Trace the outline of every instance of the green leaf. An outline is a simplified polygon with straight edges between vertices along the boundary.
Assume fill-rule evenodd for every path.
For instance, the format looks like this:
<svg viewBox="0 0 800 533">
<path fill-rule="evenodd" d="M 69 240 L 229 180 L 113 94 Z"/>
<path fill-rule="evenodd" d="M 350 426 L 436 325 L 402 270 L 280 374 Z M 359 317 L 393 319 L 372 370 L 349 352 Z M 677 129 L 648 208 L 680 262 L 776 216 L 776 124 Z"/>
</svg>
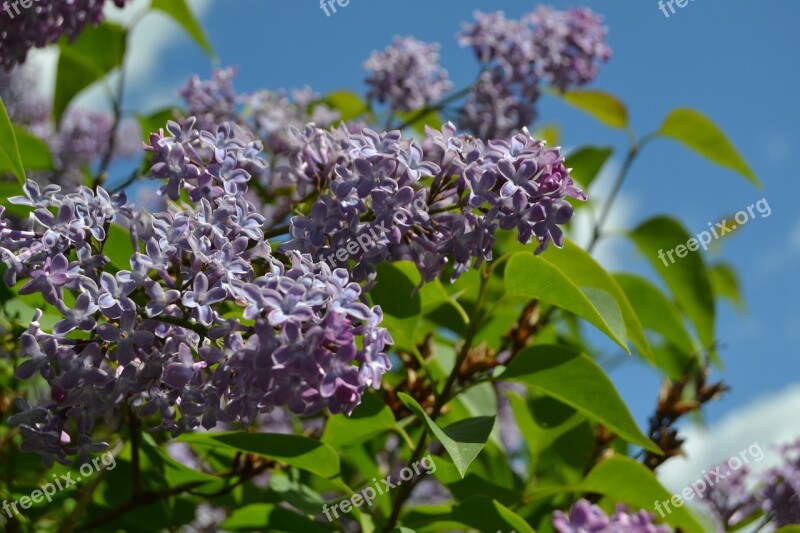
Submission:
<svg viewBox="0 0 800 533">
<path fill-rule="evenodd" d="M 363 396 L 362 402 L 349 417 L 342 414 L 331 415 L 327 420 L 321 441 L 336 449 L 340 449 L 360 444 L 376 435 L 395 428 L 396 424 L 393 413 L 378 395 L 373 393 L 368 393 Z"/>
<path fill-rule="evenodd" d="M 619 273 L 614 276 L 627 295 L 644 327 L 661 335 L 663 338 L 688 354 L 693 353 L 696 349 L 694 342 L 689 334 L 675 305 L 654 285 L 644 278 L 629 274 Z"/>
<path fill-rule="evenodd" d="M 543 396 L 528 400 L 511 391 L 507 396 L 516 422 L 524 438 L 531 460 L 531 468 L 535 467 L 542 452 L 549 448 L 563 435 L 577 426 L 586 419 L 571 407 L 549 396 Z"/>
<path fill-rule="evenodd" d="M 604 147 L 586 146 L 575 151 L 566 156 L 565 161 L 566 166 L 572 169 L 570 175 L 581 185 L 587 189 L 595 180 L 613 152 L 613 148 L 609 147 Z"/>
<path fill-rule="evenodd" d="M 658 518 L 664 518 L 670 525 L 688 532 L 702 533 L 703 527 L 692 515 L 685 506 L 676 507 L 669 503 L 672 512 L 661 515 L 655 507 L 655 502 L 663 502 L 671 499 L 672 495 L 661 485 L 652 472 L 640 463 L 627 457 L 617 455 L 600 463 L 592 469 L 579 486 L 581 491 L 602 494 L 615 501 L 624 502 L 644 509 Z"/>
<path fill-rule="evenodd" d="M 626 351 L 631 353 L 627 345 L 625 322 L 619 306 L 612 295 L 600 289 L 580 287 L 556 266 L 545 260 L 540 256 L 535 256 L 528 252 L 520 252 L 511 257 L 505 269 L 504 280 L 507 294 L 532 298 L 536 298 L 569 311 L 593 324 Z"/>
<path fill-rule="evenodd" d="M 543 259 L 556 267 L 574 283 L 584 288 L 590 287 L 596 289 L 600 289 L 611 295 L 618 305 L 623 317 L 626 334 L 637 349 L 649 361 L 654 363 L 654 358 L 641 322 L 625 292 L 610 274 L 585 251 L 571 241 L 566 240 L 564 247 L 560 250 L 542 256 Z"/>
<path fill-rule="evenodd" d="M 257 454 L 310 472 L 325 478 L 335 477 L 340 471 L 340 463 L 338 453 L 329 445 L 303 436 L 269 433 L 257 433 L 235 432 L 233 433 L 218 433 L 186 434 L 181 437 L 183 441 L 201 445 L 223 445 L 243 452 Z"/>
<path fill-rule="evenodd" d="M 714 293 L 718 296 L 727 299 L 735 305 L 738 310 L 744 311 L 745 304 L 741 294 L 738 280 L 736 274 L 731 266 L 726 264 L 721 263 L 712 266 L 709 272 Z"/>
<path fill-rule="evenodd" d="M 575 107 L 588 113 L 601 122 L 609 126 L 616 128 L 626 128 L 628 125 L 628 115 L 626 107 L 617 97 L 605 92 L 594 90 L 576 90 L 566 92 L 562 96 L 565 101 Z"/>
<path fill-rule="evenodd" d="M 680 108 L 674 110 L 667 116 L 658 133 L 663 136 L 676 140 L 711 161 L 721 166 L 732 170 L 742 175 L 759 188 L 763 188 L 761 182 L 720 128 L 703 114 L 695 110 L 686 108 Z"/>
<path fill-rule="evenodd" d="M 368 106 L 358 94 L 350 91 L 341 90 L 330 93 L 321 100 L 329 107 L 338 111 L 342 115 L 342 120 L 347 121 L 360 117 L 368 111 Z"/>
<path fill-rule="evenodd" d="M 112 266 L 119 270 L 130 270 L 130 260 L 134 253 L 134 249 L 130 233 L 127 229 L 115 224 L 111 224 L 108 229 L 106 242 L 102 252 L 109 258 Z"/>
<path fill-rule="evenodd" d="M 476 417 L 459 421 L 443 429 L 438 426 L 425 412 L 419 404 L 410 396 L 404 393 L 398 393 L 398 396 L 404 404 L 420 418 L 424 420 L 431 431 L 440 441 L 452 459 L 463 479 L 469 466 L 483 448 L 488 440 L 495 422 L 495 416 Z"/>
<path fill-rule="evenodd" d="M 483 495 L 475 495 L 462 502 L 453 510 L 452 517 L 456 521 L 481 531 L 515 531 L 519 533 L 536 533 L 534 529 L 521 517 L 489 496 Z"/>
<path fill-rule="evenodd" d="M 149 144 L 151 133 L 157 132 L 161 128 L 165 128 L 168 121 L 176 119 L 175 118 L 174 108 L 170 107 L 168 108 L 160 109 L 148 115 L 138 115 L 137 118 L 144 141 Z"/>
<path fill-rule="evenodd" d="M 784 526 L 777 530 L 776 531 L 775 533 L 800 533 L 800 526 L 788 525 L 790 526 Z"/>
<path fill-rule="evenodd" d="M 687 252 L 685 257 L 678 257 L 677 252 L 673 252 L 674 264 L 669 258 L 669 252 L 674 248 L 680 245 L 686 248 L 686 244 L 691 238 L 688 232 L 674 219 L 666 217 L 656 217 L 648 220 L 632 231 L 629 235 L 640 251 L 653 266 L 672 292 L 680 309 L 693 322 L 703 347 L 711 347 L 714 341 L 715 306 L 711 282 L 702 255 L 698 252 Z"/>
<path fill-rule="evenodd" d="M 423 115 L 419 115 L 419 111 L 416 110 L 405 113 L 399 113 L 398 116 L 400 124 L 403 124 L 410 120 L 414 119 L 409 125 L 413 130 L 420 134 L 424 134 L 426 126 L 436 130 L 441 130 L 443 124 L 440 114 L 434 110 L 430 110 Z"/>
<path fill-rule="evenodd" d="M 332 528 L 304 517 L 278 505 L 272 504 L 249 504 L 234 510 L 219 527 L 224 530 L 237 532 L 252 531 L 287 531 L 320 532 L 332 531 Z"/>
<path fill-rule="evenodd" d="M 29 170 L 51 170 L 54 168 L 52 156 L 49 147 L 45 141 L 29 132 L 21 127 L 15 126 L 15 132 L 20 154 L 24 167 Z"/>
<path fill-rule="evenodd" d="M 0 98 L 0 170 L 13 172 L 20 184 L 24 184 L 26 180 L 25 172 L 19 148 L 15 131 L 7 112 L 4 102 Z"/>
<path fill-rule="evenodd" d="M 210 43 L 204 30 L 192 12 L 185 0 L 153 0 L 151 6 L 153 10 L 161 10 L 169 16 L 186 31 L 208 56 L 214 58 L 215 53 Z"/>
<path fill-rule="evenodd" d="M 548 123 L 537 128 L 532 134 L 533 138 L 544 140 L 548 146 L 560 146 L 560 130 L 558 125 L 554 123 Z"/>
<path fill-rule="evenodd" d="M 655 453 L 661 453 L 661 449 L 640 431 L 626 405 L 605 373 L 593 359 L 577 350 L 561 346 L 552 346 L 542 345 L 526 348 L 515 357 L 507 369 L 498 379 L 505 381 L 509 380 L 524 383 L 535 391 L 546 395 L 574 408 L 593 421 L 600 423 L 625 440 Z"/>
<path fill-rule="evenodd" d="M 60 54 L 57 67 L 53 114 L 59 124 L 71 101 L 82 91 L 104 77 L 122 64 L 126 48 L 127 30 L 122 26 L 104 21 L 99 26 L 85 28 L 74 42 L 70 43 L 66 37 L 59 40 Z"/>
</svg>

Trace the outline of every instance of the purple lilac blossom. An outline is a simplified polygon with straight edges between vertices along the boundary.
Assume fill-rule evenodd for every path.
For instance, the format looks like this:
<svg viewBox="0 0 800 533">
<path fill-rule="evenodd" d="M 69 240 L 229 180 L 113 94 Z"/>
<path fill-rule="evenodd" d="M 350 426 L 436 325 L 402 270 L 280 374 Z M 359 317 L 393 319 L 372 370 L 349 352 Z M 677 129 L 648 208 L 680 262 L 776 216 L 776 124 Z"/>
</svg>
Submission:
<svg viewBox="0 0 800 533">
<path fill-rule="evenodd" d="M 452 87 L 447 72 L 439 64 L 439 43 L 425 43 L 412 37 L 396 37 L 393 43 L 381 52 L 373 52 L 363 66 L 369 73 L 366 82 L 370 89 L 367 95 L 382 104 L 388 104 L 392 111 L 409 111 L 421 108 L 442 98 Z"/>
<path fill-rule="evenodd" d="M 784 446 L 780 450 L 783 460 L 780 466 L 772 468 L 765 472 L 762 481 L 762 488 L 757 496 L 764 512 L 772 515 L 772 524 L 777 527 L 789 525 L 800 524 L 800 439 L 794 443 Z"/>
<path fill-rule="evenodd" d="M 568 515 L 558 510 L 553 514 L 552 523 L 558 533 L 670 533 L 672 529 L 665 525 L 657 525 L 653 523 L 655 517 L 643 510 L 634 514 L 628 512 L 625 506 L 619 504 L 615 513 L 609 517 L 601 508 L 585 500 L 581 500 L 575 504 Z"/>
<path fill-rule="evenodd" d="M 597 75 L 600 63 L 611 58 L 611 50 L 606 41 L 607 29 L 603 24 L 603 18 L 587 8 L 578 8 L 559 11 L 547 6 L 539 6 L 535 11 L 527 16 L 534 29 L 535 64 L 538 71 L 552 85 L 564 91 L 571 87 L 582 86 L 592 81 Z"/>
<path fill-rule="evenodd" d="M 74 40 L 87 25 L 96 25 L 104 20 L 103 11 L 106 0 L 74 0 L 72 1 L 39 1 L 27 8 L 6 5 L 6 10 L 0 17 L 0 69 L 7 69 L 24 62 L 30 49 L 43 47 L 56 42 L 62 35 Z M 126 0 L 114 0 L 114 4 L 120 8 L 125 5 Z"/>
<path fill-rule="evenodd" d="M 23 360 L 16 372 L 20 380 L 39 374 L 50 384 L 52 400 L 38 405 L 22 404 L 8 422 L 21 428 L 25 450 L 40 453 L 47 464 L 68 462 L 104 444 L 90 440 L 98 423 L 113 427 L 129 406 L 144 420 L 175 435 L 201 426 L 209 430 L 219 423 L 250 422 L 282 405 L 303 416 L 322 411 L 351 413 L 367 387 L 379 388 L 381 377 L 392 365 L 384 352 L 393 340 L 383 327 L 381 308 L 366 305 L 360 288 L 343 268 L 334 269 L 294 250 L 287 253 L 285 263 L 273 255 L 262 229 L 264 219 L 244 196 L 251 176 L 247 169 L 265 166 L 260 143 L 229 134 L 225 143 L 219 143 L 219 131 L 233 132 L 223 125 L 215 131 L 198 131 L 192 118 L 151 135 L 149 147 L 154 163 L 152 174 L 166 181 L 160 191 L 178 201 L 185 190 L 192 203 L 174 202 L 165 211 L 148 215 L 132 212 L 123 193 L 111 196 L 100 186 L 96 192 L 84 187 L 65 195 L 56 184 L 42 189 L 29 180 L 22 196 L 9 199 L 12 203 L 36 208 L 33 216 L 19 228 L 13 228 L 0 207 L 0 258 L 7 266 L 3 279 L 10 285 L 24 279 L 27 292 L 39 292 L 65 316 L 52 334 L 39 327 L 40 310 L 21 339 Z M 105 270 L 110 260 L 102 254 L 111 222 L 131 225 L 137 238 L 129 270 L 114 264 L 115 275 Z M 68 292 L 77 302 L 72 309 L 64 303 Z M 64 336 L 75 328 L 85 332 L 81 337 Z"/>
<path fill-rule="evenodd" d="M 746 481 L 751 471 L 746 465 L 742 468 L 729 472 L 726 477 L 704 488 L 699 495 L 706 507 L 710 509 L 717 521 L 721 531 L 725 531 L 729 528 L 735 526 L 752 515 L 758 507 L 758 503 Z M 719 469 L 713 468 L 708 471 L 719 471 Z M 728 465 L 720 465 L 721 468 Z"/>
<path fill-rule="evenodd" d="M 356 262 L 352 270 L 355 281 L 374 280 L 376 265 L 384 261 L 412 260 L 426 282 L 438 277 L 448 265 L 452 266 L 451 279 L 457 278 L 471 267 L 491 258 L 497 229 L 516 230 L 521 243 L 538 242 L 536 253 L 543 252 L 551 242 L 560 248 L 563 244 L 562 225 L 570 220 L 573 210 L 566 197 L 586 199 L 585 195 L 575 187 L 558 148 L 547 149 L 543 141 L 534 140 L 526 130 L 507 140 L 482 141 L 458 133 L 450 122 L 440 131 L 427 128 L 424 140 L 404 139 L 399 131 L 380 133 L 367 129 L 354 135 L 343 126 L 327 131 L 311 126 L 294 131 L 296 148 L 291 170 L 298 187 L 322 191 L 308 216 L 297 216 L 291 219 L 291 240 L 282 245 L 282 250 L 298 250 L 334 267 L 347 266 L 338 251 L 359 243 L 359 250 L 348 256 Z M 431 186 L 423 185 L 423 178 L 431 178 Z"/>
<path fill-rule="evenodd" d="M 250 94 L 237 93 L 232 83 L 237 71 L 234 67 L 215 70 L 210 80 L 203 80 L 194 76 L 181 91 L 190 115 L 198 118 L 198 127 L 212 132 L 217 130 L 217 124 L 228 122 L 231 129 L 239 139 L 260 140 L 263 144 L 265 157 L 271 164 L 248 168 L 251 177 L 248 198 L 257 202 L 269 226 L 279 222 L 291 211 L 293 204 L 303 201 L 308 191 L 297 189 L 288 171 L 289 163 L 288 158 L 294 147 L 290 130 L 294 128 L 302 129 L 310 120 L 320 127 L 327 128 L 340 119 L 341 115 L 321 101 L 321 96 L 308 88 L 293 90 L 288 93 L 281 91 L 260 91 Z"/>
<path fill-rule="evenodd" d="M 503 12 L 487 13 L 476 12 L 474 24 L 466 24 L 459 38 L 460 45 L 472 48 L 482 68 L 479 78 L 472 87 L 460 116 L 461 126 L 484 138 L 505 137 L 532 123 L 536 116 L 536 105 L 542 85 L 549 84 L 563 91 L 590 83 L 597 74 L 599 63 L 610 59 L 611 51 L 605 40 L 607 30 L 602 25 L 602 18 L 586 8 L 558 11 L 548 7 L 541 7 L 517 20 L 506 18 Z"/>
</svg>

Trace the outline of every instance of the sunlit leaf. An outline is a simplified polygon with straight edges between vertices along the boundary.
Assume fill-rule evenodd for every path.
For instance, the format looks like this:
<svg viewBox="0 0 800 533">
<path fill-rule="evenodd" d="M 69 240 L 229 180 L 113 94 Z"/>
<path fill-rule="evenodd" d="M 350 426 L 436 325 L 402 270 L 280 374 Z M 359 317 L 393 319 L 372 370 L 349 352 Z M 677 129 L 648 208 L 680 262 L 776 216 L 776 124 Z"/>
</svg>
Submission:
<svg viewBox="0 0 800 533">
<path fill-rule="evenodd" d="M 762 187 L 761 182 L 724 133 L 714 122 L 698 111 L 686 108 L 680 108 L 672 111 L 666 118 L 659 131 L 660 135 L 671 138 L 680 142 L 709 160 L 721 166 L 735 171 L 747 178 L 750 182 L 760 188 Z"/>
</svg>

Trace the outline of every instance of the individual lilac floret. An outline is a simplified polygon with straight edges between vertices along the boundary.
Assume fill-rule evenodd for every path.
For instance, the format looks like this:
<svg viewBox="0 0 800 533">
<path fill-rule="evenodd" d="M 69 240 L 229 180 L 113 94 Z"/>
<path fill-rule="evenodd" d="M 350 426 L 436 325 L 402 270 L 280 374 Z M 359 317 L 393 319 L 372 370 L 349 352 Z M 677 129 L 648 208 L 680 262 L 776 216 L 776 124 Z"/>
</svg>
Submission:
<svg viewBox="0 0 800 533">
<path fill-rule="evenodd" d="M 569 515 L 559 511 L 554 512 L 552 520 L 553 526 L 559 533 L 671 533 L 671 528 L 665 525 L 657 525 L 653 523 L 655 517 L 643 510 L 634 514 L 628 513 L 626 507 L 621 505 L 617 505 L 617 511 L 611 516 L 606 515 L 604 511 L 598 507 L 585 500 L 580 500 L 573 507 Z"/>
<path fill-rule="evenodd" d="M 53 43 L 63 36 L 73 39 L 88 25 L 98 25 L 103 19 L 103 10 L 106 0 L 73 0 L 71 1 L 40 1 L 27 8 L 8 2 L 5 7 L 5 11 L 0 18 L 0 68 L 8 68 L 25 61 L 28 51 L 32 48 L 40 48 Z M 123 7 L 127 0 L 113 0 L 117 7 Z"/>
<path fill-rule="evenodd" d="M 452 87 L 447 72 L 439 64 L 439 45 L 435 43 L 425 43 L 412 37 L 396 37 L 393 43 L 382 52 L 374 52 L 363 65 L 369 73 L 366 81 L 370 88 L 368 95 L 383 104 L 388 104 L 393 111 L 408 111 L 421 108 L 440 99 Z"/>
</svg>

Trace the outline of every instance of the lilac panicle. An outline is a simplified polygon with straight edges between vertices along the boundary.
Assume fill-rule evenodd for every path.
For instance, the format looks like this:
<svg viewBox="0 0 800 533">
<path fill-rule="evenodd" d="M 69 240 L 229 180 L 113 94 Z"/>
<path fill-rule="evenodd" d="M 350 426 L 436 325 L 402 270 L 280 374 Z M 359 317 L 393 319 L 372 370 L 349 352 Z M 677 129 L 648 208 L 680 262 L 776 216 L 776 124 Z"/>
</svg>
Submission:
<svg viewBox="0 0 800 533">
<path fill-rule="evenodd" d="M 735 526 L 752 515 L 758 507 L 758 503 L 750 488 L 747 484 L 747 479 L 751 471 L 746 465 L 741 468 L 730 472 L 723 478 L 703 489 L 699 495 L 705 505 L 712 513 L 717 520 L 722 531 Z M 708 471 L 720 471 L 716 467 Z"/>
<path fill-rule="evenodd" d="M 777 527 L 800 524 L 800 439 L 793 443 L 780 448 L 781 455 L 783 460 L 781 464 L 766 471 L 761 482 L 762 487 L 757 495 L 763 511 L 772 517 L 772 524 Z"/>
<path fill-rule="evenodd" d="M 536 105 L 542 85 L 550 85 L 564 91 L 587 84 L 596 76 L 600 63 L 610 59 L 611 51 L 605 40 L 607 30 L 602 24 L 602 18 L 586 8 L 559 11 L 549 7 L 542 6 L 519 19 L 507 19 L 503 12 L 487 13 L 475 12 L 475 23 L 465 25 L 459 37 L 460 44 L 471 47 L 482 67 L 481 75 L 472 87 L 460 117 L 460 125 L 483 138 L 505 137 L 532 123 L 536 116 Z"/>
<path fill-rule="evenodd" d="M 262 229 L 265 219 L 246 198 L 250 170 L 266 167 L 260 144 L 227 125 L 198 131 L 192 118 L 152 134 L 148 148 L 153 157 L 152 176 L 163 181 L 161 192 L 175 200 L 165 211 L 147 215 L 131 210 L 123 194 L 110 195 L 100 186 L 95 192 L 85 187 L 66 194 L 56 185 L 41 188 L 31 181 L 12 202 L 33 209 L 33 215 L 20 226 L 4 218 L 0 206 L 0 259 L 7 265 L 4 280 L 11 285 L 23 280 L 23 293 L 39 293 L 63 316 L 51 333 L 41 328 L 39 311 L 20 341 L 26 358 L 16 370 L 19 380 L 39 374 L 50 384 L 52 400 L 35 406 L 24 404 L 12 419 L 25 438 L 24 449 L 40 453 L 46 462 L 67 462 L 103 445 L 90 439 L 98 423 L 114 428 L 129 406 L 141 417 L 174 434 L 200 427 L 211 429 L 221 422 L 250 422 L 282 405 L 304 416 L 323 410 L 351 413 L 367 387 L 378 388 L 383 375 L 392 366 L 385 352 L 393 340 L 383 327 L 381 308 L 366 306 L 361 287 L 350 281 L 347 271 L 314 261 L 300 251 L 288 251 L 283 262 L 273 255 Z M 104 254 L 111 222 L 136 226 L 136 250 L 128 265 L 113 265 Z M 191 203 L 179 201 L 185 191 Z"/>
<path fill-rule="evenodd" d="M 368 95 L 382 104 L 388 104 L 393 111 L 408 111 L 421 108 L 438 100 L 452 87 L 446 70 L 439 66 L 439 45 L 422 42 L 412 37 L 396 37 L 393 43 L 382 52 L 374 52 L 363 65 L 369 73 L 366 82 L 370 88 Z"/>
<path fill-rule="evenodd" d="M 421 142 L 402 138 L 400 132 L 378 133 L 365 128 L 361 133 L 351 133 L 344 127 L 328 130 L 308 126 L 302 130 L 294 130 L 296 148 L 291 163 L 291 173 L 298 185 L 321 191 L 308 216 L 295 216 L 290 223 L 291 239 L 280 248 L 308 253 L 333 268 L 347 265 L 348 258 L 353 260 L 353 276 L 356 281 L 373 280 L 377 263 L 385 261 L 410 260 L 416 264 L 425 282 L 436 278 L 451 264 L 453 280 L 473 266 L 491 258 L 497 229 L 516 230 L 521 243 L 536 241 L 538 254 L 552 243 L 560 247 L 563 243 L 562 225 L 571 220 L 572 208 L 565 198 L 585 199 L 585 195 L 574 186 L 558 148 L 547 149 L 544 142 L 533 139 L 526 130 L 510 139 L 484 142 L 458 133 L 449 122 L 440 131 L 429 129 Z M 432 181 L 430 187 L 422 183 L 427 177 Z M 344 260 L 341 251 L 350 247 Z"/>
<path fill-rule="evenodd" d="M 552 523 L 558 533 L 670 533 L 672 529 L 665 525 L 657 525 L 653 523 L 655 517 L 643 510 L 636 513 L 629 513 L 624 506 L 618 505 L 615 513 L 609 516 L 600 508 L 585 500 L 581 500 L 575 504 L 568 515 L 558 510 L 553 514 Z"/>
</svg>

